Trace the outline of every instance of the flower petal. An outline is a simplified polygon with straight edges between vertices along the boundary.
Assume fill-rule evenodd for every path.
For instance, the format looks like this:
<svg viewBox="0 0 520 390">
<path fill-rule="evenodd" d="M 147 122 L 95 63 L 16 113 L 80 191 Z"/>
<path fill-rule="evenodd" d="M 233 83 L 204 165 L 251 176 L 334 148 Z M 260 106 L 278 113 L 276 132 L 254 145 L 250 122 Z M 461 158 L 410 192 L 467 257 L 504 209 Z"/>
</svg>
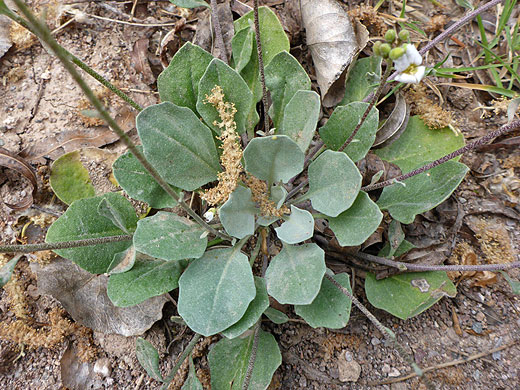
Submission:
<svg viewBox="0 0 520 390">
<path fill-rule="evenodd" d="M 410 44 L 408 44 L 406 48 L 406 56 L 407 56 L 410 63 L 413 64 L 417 65 L 421 65 L 422 61 L 422 57 L 421 56 L 414 45 Z"/>
</svg>

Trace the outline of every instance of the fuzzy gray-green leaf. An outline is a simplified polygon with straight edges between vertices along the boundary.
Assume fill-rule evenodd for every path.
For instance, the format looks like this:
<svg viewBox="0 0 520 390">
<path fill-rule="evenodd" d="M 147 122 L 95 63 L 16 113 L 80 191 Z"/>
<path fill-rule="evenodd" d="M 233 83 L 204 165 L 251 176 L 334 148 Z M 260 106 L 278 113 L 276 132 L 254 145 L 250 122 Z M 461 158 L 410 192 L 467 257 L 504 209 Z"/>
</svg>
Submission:
<svg viewBox="0 0 520 390">
<path fill-rule="evenodd" d="M 355 129 L 367 107 L 369 103 L 359 102 L 354 102 L 344 106 L 337 106 L 327 122 L 319 131 L 321 137 L 325 143 L 330 149 L 337 150 L 342 146 Z M 343 151 L 355 162 L 361 160 L 369 151 L 375 140 L 379 118 L 378 110 L 373 108 L 362 125 L 350 144 Z"/>
<path fill-rule="evenodd" d="M 246 311 L 249 304 L 255 297 L 256 291 L 252 272 L 246 255 L 242 254 L 238 248 L 208 250 L 204 256 L 191 262 L 179 280 L 178 312 L 192 330 L 205 336 L 209 336 L 221 332 L 240 320 Z"/>
<path fill-rule="evenodd" d="M 309 190 L 306 195 L 311 201 L 314 209 L 329 216 L 335 217 L 350 207 L 356 199 L 361 187 L 362 177 L 357 167 L 345 153 L 326 150 L 315 161 L 311 163 L 308 170 L 309 184 Z"/>
<path fill-rule="evenodd" d="M 295 141 L 304 153 L 309 146 L 315 133 L 320 111 L 320 97 L 316 92 L 300 90 L 296 92 L 286 106 L 284 112 L 280 127 L 277 131 L 278 134 L 289 136 Z"/>
<path fill-rule="evenodd" d="M 346 82 L 345 95 L 343 99 L 339 105 L 343 106 L 353 102 L 363 101 L 366 96 L 377 88 L 381 74 L 381 66 L 382 58 L 378 56 L 371 56 L 359 59 L 358 59 L 349 74 Z"/>
<path fill-rule="evenodd" d="M 136 355 L 139 362 L 144 369 L 145 369 L 149 376 L 158 381 L 163 382 L 163 379 L 160 371 L 159 364 L 159 355 L 157 351 L 150 342 L 139 336 L 136 340 Z"/>
<path fill-rule="evenodd" d="M 200 238 L 204 230 L 201 226 L 185 218 L 176 215 L 172 213 L 163 212 L 159 212 L 151 217 L 147 217 L 139 221 L 133 239 L 134 245 L 139 252 L 146 254 L 150 256 L 166 260 L 178 260 L 192 258 L 198 258 L 203 255 L 207 244 L 207 237 Z"/>
<path fill-rule="evenodd" d="M 0 288 L 4 287 L 10 280 L 12 275 L 12 273 L 16 265 L 19 260 L 23 255 L 18 255 L 14 257 L 8 262 L 0 268 Z"/>
<path fill-rule="evenodd" d="M 161 101 L 168 101 L 180 106 L 190 108 L 195 114 L 197 111 L 196 105 L 198 97 L 198 88 L 200 80 L 210 62 L 213 58 L 213 56 L 198 46 L 194 45 L 190 42 L 186 42 L 176 53 L 170 62 L 169 66 L 158 76 L 157 85 Z"/>
<path fill-rule="evenodd" d="M 307 322 L 312 328 L 323 327 L 333 329 L 337 329 L 345 327 L 349 320 L 352 301 L 346 296 L 331 282 L 325 277 L 318 295 L 310 305 L 295 305 L 295 312 Z M 345 273 L 334 275 L 333 277 L 339 284 L 351 292 L 350 280 L 349 275 Z"/>
<path fill-rule="evenodd" d="M 127 199 L 117 193 L 108 193 L 101 196 L 81 199 L 72 203 L 64 214 L 49 227 L 46 237 L 46 242 L 50 243 L 122 235 L 126 233 L 114 225 L 111 220 L 97 213 L 101 200 L 106 198 L 110 199 L 112 205 L 118 209 L 120 213 L 124 215 L 125 227 L 127 231 L 132 232 L 136 229 L 137 219 L 134 208 Z M 72 261 L 82 268 L 92 273 L 101 274 L 109 271 L 112 264 L 114 255 L 125 250 L 130 247 L 132 241 L 115 242 L 90 246 L 66 249 L 54 250 L 57 254 Z"/>
<path fill-rule="evenodd" d="M 305 241 L 313 236 L 314 228 L 314 220 L 311 213 L 307 210 L 303 210 L 291 205 L 291 213 L 282 224 L 280 227 L 275 228 L 275 230 L 279 239 L 288 244 L 296 244 Z"/>
<path fill-rule="evenodd" d="M 239 239 L 243 238 L 254 233 L 255 223 L 255 215 L 258 210 L 251 198 L 251 190 L 239 185 L 231 194 L 228 199 L 221 207 L 219 211 L 219 215 L 223 226 L 228 234 Z"/>
<path fill-rule="evenodd" d="M 139 136 L 143 144 L 145 156 L 166 181 L 175 186 L 190 191 L 194 190 L 207 183 L 217 179 L 217 173 L 221 170 L 219 160 L 212 133 L 209 128 L 204 125 L 190 109 L 177 106 L 170 102 L 166 102 L 158 105 L 149 106 L 139 113 L 136 124 Z"/>
<path fill-rule="evenodd" d="M 272 259 L 266 271 L 267 290 L 270 295 L 282 304 L 298 304 L 302 305 L 309 304 L 313 301 L 319 292 L 323 277 L 325 273 L 325 262 L 324 251 L 317 245 L 312 243 L 298 246 L 288 245 L 284 245 L 282 251 Z"/>
<path fill-rule="evenodd" d="M 114 305 L 120 307 L 136 306 L 147 299 L 158 296 L 177 288 L 180 275 L 182 271 L 182 265 L 178 262 L 171 262 L 159 260 L 138 260 L 130 271 L 111 275 L 107 287 L 107 292 L 108 296 Z"/>
<path fill-rule="evenodd" d="M 353 205 L 347 210 L 336 217 L 329 217 L 329 226 L 334 233 L 338 241 L 341 246 L 352 246 L 361 245 L 378 227 L 382 220 L 383 216 L 378 207 L 369 197 L 365 192 L 361 191 L 358 195 Z"/>
<path fill-rule="evenodd" d="M 281 135 L 258 137 L 251 140 L 244 151 L 245 170 L 259 179 L 268 181 L 268 183 L 274 183 L 279 181 L 286 182 L 303 170 L 304 158 L 304 154 L 296 143 L 287 136 Z"/>
</svg>

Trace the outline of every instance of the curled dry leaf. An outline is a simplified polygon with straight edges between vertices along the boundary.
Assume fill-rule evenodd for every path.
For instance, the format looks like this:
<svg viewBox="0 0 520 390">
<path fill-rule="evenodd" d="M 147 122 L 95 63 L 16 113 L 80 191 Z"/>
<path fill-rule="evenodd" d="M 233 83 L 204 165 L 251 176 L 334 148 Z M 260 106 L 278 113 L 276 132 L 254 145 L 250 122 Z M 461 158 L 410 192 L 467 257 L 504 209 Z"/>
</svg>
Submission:
<svg viewBox="0 0 520 390">
<path fill-rule="evenodd" d="M 15 204 L 10 204 L 3 202 L 6 206 L 14 210 L 23 210 L 31 206 L 35 195 L 37 191 L 37 178 L 35 173 L 31 166 L 23 159 L 0 147 L 0 166 L 17 171 L 19 173 L 24 177 L 29 180 L 32 186 L 32 191 L 25 199 Z"/>
<path fill-rule="evenodd" d="M 398 139 L 407 126 L 410 115 L 410 109 L 402 93 L 397 93 L 395 105 L 389 116 L 376 134 L 376 139 L 372 147 L 383 147 L 388 146 Z"/>
<path fill-rule="evenodd" d="M 133 48 L 130 54 L 131 58 L 132 64 L 138 74 L 141 74 L 142 80 L 145 83 L 149 85 L 153 83 L 155 79 L 148 60 L 148 56 L 149 38 L 140 38 L 134 43 Z"/>
<path fill-rule="evenodd" d="M 108 279 L 107 275 L 95 275 L 83 270 L 69 260 L 58 258 L 50 264 L 42 267 L 37 263 L 31 263 L 31 270 L 37 274 L 38 288 L 41 293 L 49 294 L 59 301 L 75 321 L 96 331 L 108 334 L 119 334 L 127 337 L 139 335 L 143 333 L 162 317 L 162 309 L 167 299 L 163 296 L 153 297 L 135 306 L 123 308 L 114 306 L 108 297 L 106 289 Z"/>
<path fill-rule="evenodd" d="M 359 23 L 353 26 L 347 12 L 337 0 L 301 0 L 301 6 L 303 25 L 306 31 L 307 44 L 310 49 L 316 71 L 317 80 L 320 90 L 324 107 L 331 107 L 340 102 L 344 95 L 345 81 L 347 69 L 361 49 L 368 43 L 368 33 L 365 27 Z"/>
</svg>

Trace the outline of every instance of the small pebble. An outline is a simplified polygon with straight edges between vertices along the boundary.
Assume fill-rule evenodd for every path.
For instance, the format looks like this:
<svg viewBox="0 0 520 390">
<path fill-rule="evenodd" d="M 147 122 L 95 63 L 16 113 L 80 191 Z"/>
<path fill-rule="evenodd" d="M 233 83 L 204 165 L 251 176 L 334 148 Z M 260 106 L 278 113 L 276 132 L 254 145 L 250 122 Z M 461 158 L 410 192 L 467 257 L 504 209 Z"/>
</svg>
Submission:
<svg viewBox="0 0 520 390">
<path fill-rule="evenodd" d="M 459 198 L 458 199 L 461 204 L 464 204 L 468 201 L 464 198 L 461 197 Z"/>
<path fill-rule="evenodd" d="M 481 322 L 474 322 L 472 326 L 473 331 L 474 331 L 479 334 L 481 334 L 483 331 L 483 327 Z"/>
<path fill-rule="evenodd" d="M 40 75 L 40 76 L 41 79 L 45 80 L 49 80 L 51 77 L 51 73 L 48 71 L 45 72 Z"/>
<path fill-rule="evenodd" d="M 477 321 L 482 322 L 484 321 L 486 317 L 484 313 L 480 312 L 477 312 L 476 316 L 475 317 Z"/>
<path fill-rule="evenodd" d="M 478 381 L 480 378 L 480 371 L 478 369 L 474 369 L 476 370 L 473 373 L 473 378 Z"/>
<path fill-rule="evenodd" d="M 19 102 L 21 103 L 18 103 L 16 107 L 21 110 L 23 110 L 25 108 L 25 104 L 23 102 Z"/>
<path fill-rule="evenodd" d="M 371 344 L 375 346 L 379 345 L 380 343 L 381 345 L 381 341 L 378 338 L 374 337 L 371 340 Z"/>
<path fill-rule="evenodd" d="M 104 377 L 106 377 L 110 375 L 112 371 L 112 366 L 111 368 L 110 362 L 108 358 L 102 358 L 97 360 L 94 366 L 94 372 Z"/>
<path fill-rule="evenodd" d="M 400 371 L 395 368 L 392 368 L 392 369 L 388 374 L 389 377 L 397 377 L 401 375 Z"/>
<path fill-rule="evenodd" d="M 389 364 L 385 363 L 382 368 L 382 373 L 387 374 L 389 374 L 391 370 L 391 368 Z"/>
</svg>

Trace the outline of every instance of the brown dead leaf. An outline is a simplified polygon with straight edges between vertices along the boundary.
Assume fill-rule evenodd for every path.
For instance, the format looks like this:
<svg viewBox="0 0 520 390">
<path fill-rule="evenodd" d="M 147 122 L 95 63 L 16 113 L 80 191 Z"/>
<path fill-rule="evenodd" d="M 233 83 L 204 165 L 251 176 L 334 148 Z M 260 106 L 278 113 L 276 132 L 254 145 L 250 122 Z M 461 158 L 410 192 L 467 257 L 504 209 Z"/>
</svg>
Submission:
<svg viewBox="0 0 520 390">
<path fill-rule="evenodd" d="M 149 85 L 153 83 L 155 79 L 148 60 L 148 56 L 149 38 L 140 38 L 134 43 L 133 48 L 130 54 L 131 58 L 131 62 L 134 68 L 138 74 L 141 74 L 143 82 Z"/>
<path fill-rule="evenodd" d="M 311 53 L 316 71 L 317 80 L 322 98 L 322 102 L 325 107 L 331 107 L 340 102 L 343 97 L 345 89 L 345 80 L 347 69 L 359 52 L 366 44 L 368 40 L 368 33 L 365 27 L 358 22 L 355 26 L 351 23 L 346 9 L 338 2 L 334 0 L 301 0 L 301 8 L 303 25 L 306 31 L 306 40 Z M 365 32 L 362 42 L 358 42 L 355 29 Z"/>
<path fill-rule="evenodd" d="M 458 336 L 462 336 L 463 333 L 461 328 L 460 326 L 460 322 L 458 318 L 458 316 L 454 308 L 455 307 L 451 307 L 452 314 L 453 326 L 455 332 Z"/>
<path fill-rule="evenodd" d="M 213 30 L 211 26 L 211 13 L 209 9 L 206 9 L 199 14 L 196 33 L 193 42 L 196 45 L 213 54 L 214 57 L 219 58 L 218 48 L 214 47 L 215 40 L 213 36 Z M 217 10 L 223 38 L 225 46 L 227 58 L 230 58 L 232 50 L 231 43 L 234 33 L 233 16 L 231 11 L 230 0 L 225 0 L 224 2 L 217 4 Z"/>
<path fill-rule="evenodd" d="M 13 154 L 0 146 L 0 166 L 17 171 L 19 173 L 28 180 L 29 180 L 32 186 L 32 192 L 23 200 L 15 204 L 10 204 L 3 202 L 6 206 L 14 210 L 23 210 L 31 206 L 38 188 L 36 174 L 30 165 L 22 158 Z"/>
<path fill-rule="evenodd" d="M 98 379 L 97 375 L 94 371 L 94 363 L 91 363 L 82 361 L 75 346 L 71 343 L 70 343 L 64 353 L 60 361 L 61 377 L 64 386 L 71 390 L 78 390 L 94 388 L 95 383 Z"/>
</svg>

